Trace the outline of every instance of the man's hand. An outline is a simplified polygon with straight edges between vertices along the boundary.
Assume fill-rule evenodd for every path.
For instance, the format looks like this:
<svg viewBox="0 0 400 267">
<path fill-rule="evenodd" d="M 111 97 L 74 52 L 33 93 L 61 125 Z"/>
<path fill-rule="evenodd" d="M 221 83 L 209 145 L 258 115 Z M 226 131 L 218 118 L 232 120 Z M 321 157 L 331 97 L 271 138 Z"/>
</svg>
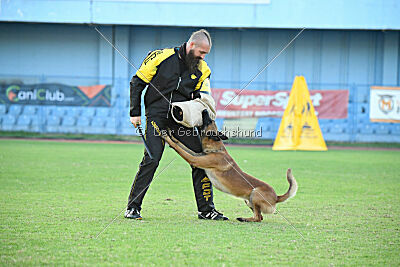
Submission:
<svg viewBox="0 0 400 267">
<path fill-rule="evenodd" d="M 135 116 L 137 117 L 130 117 L 130 120 L 134 127 L 137 128 L 137 126 L 141 125 L 141 117 L 139 116 Z"/>
</svg>

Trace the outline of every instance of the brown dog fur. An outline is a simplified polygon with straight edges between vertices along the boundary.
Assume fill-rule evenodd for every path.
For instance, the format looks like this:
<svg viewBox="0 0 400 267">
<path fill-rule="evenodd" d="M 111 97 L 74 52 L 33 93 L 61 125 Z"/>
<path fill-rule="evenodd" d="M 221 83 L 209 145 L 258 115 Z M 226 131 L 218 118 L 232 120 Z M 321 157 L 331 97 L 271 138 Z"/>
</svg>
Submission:
<svg viewBox="0 0 400 267">
<path fill-rule="evenodd" d="M 218 132 L 215 122 L 210 119 L 207 112 L 203 112 L 203 122 L 201 138 L 203 153 L 195 153 L 186 147 L 169 133 L 169 134 L 164 133 L 162 136 L 167 143 L 183 158 L 188 162 L 191 166 L 201 168 L 205 170 L 214 187 L 224 192 L 243 199 L 253 212 L 255 216 L 248 218 L 236 218 L 240 221 L 253 222 L 260 222 L 263 218 L 262 213 L 267 214 L 275 213 L 276 204 L 282 202 L 295 195 L 298 187 L 295 179 L 292 174 L 291 169 L 287 169 L 287 179 L 290 185 L 288 190 L 285 194 L 278 196 L 270 185 L 242 171 L 226 150 L 221 138 L 228 139 L 224 135 Z"/>
</svg>

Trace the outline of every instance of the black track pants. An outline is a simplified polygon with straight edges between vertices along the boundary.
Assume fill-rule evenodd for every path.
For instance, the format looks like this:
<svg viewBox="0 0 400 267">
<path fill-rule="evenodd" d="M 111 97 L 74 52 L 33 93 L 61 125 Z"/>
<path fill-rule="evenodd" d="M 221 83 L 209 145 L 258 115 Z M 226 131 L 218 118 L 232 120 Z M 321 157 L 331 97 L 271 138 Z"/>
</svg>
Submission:
<svg viewBox="0 0 400 267">
<path fill-rule="evenodd" d="M 153 156 L 153 161 L 149 157 L 146 150 L 132 185 L 128 201 L 127 208 L 133 208 L 141 209 L 142 201 L 153 178 L 162 156 L 164 149 L 164 141 L 159 135 L 158 130 L 166 129 L 168 126 L 173 132 L 175 137 L 194 152 L 199 153 L 202 151 L 200 138 L 195 130 L 178 124 L 171 119 L 155 117 L 146 117 L 146 141 Z M 211 211 L 214 207 L 212 185 L 205 173 L 204 169 L 192 168 L 192 179 L 198 211 Z"/>
</svg>

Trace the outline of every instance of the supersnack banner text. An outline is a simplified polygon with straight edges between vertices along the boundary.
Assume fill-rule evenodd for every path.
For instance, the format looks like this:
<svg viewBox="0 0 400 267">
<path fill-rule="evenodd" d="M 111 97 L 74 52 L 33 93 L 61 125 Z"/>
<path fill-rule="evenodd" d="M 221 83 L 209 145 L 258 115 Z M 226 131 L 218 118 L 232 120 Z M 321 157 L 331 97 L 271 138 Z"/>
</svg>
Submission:
<svg viewBox="0 0 400 267">
<path fill-rule="evenodd" d="M 0 104 L 7 104 L 38 105 L 50 105 L 73 106 L 110 106 L 111 92 L 111 85 L 79 86 L 70 86 L 62 84 L 49 84 L 34 84 L 30 85 L 10 84 L 0 84 Z"/>
<path fill-rule="evenodd" d="M 217 117 L 222 118 L 257 117 L 281 117 L 283 114 L 288 102 L 290 91 L 283 90 L 279 91 L 267 91 L 245 90 L 239 94 L 240 90 L 232 89 L 212 89 L 212 94 L 216 102 Z M 321 119 L 342 119 L 347 118 L 348 112 L 349 90 L 310 90 L 310 96 L 316 111 L 316 115 Z"/>
</svg>

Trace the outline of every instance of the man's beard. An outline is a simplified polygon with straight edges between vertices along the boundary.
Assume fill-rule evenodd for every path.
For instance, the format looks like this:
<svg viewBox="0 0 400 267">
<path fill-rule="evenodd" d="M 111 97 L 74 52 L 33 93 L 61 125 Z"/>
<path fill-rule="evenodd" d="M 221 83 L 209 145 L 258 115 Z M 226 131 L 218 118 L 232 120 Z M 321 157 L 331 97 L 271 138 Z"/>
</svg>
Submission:
<svg viewBox="0 0 400 267">
<path fill-rule="evenodd" d="M 194 55 L 194 50 L 190 50 L 188 54 L 186 56 L 186 63 L 188 66 L 191 73 L 194 73 L 198 66 L 201 58 Z"/>
</svg>

